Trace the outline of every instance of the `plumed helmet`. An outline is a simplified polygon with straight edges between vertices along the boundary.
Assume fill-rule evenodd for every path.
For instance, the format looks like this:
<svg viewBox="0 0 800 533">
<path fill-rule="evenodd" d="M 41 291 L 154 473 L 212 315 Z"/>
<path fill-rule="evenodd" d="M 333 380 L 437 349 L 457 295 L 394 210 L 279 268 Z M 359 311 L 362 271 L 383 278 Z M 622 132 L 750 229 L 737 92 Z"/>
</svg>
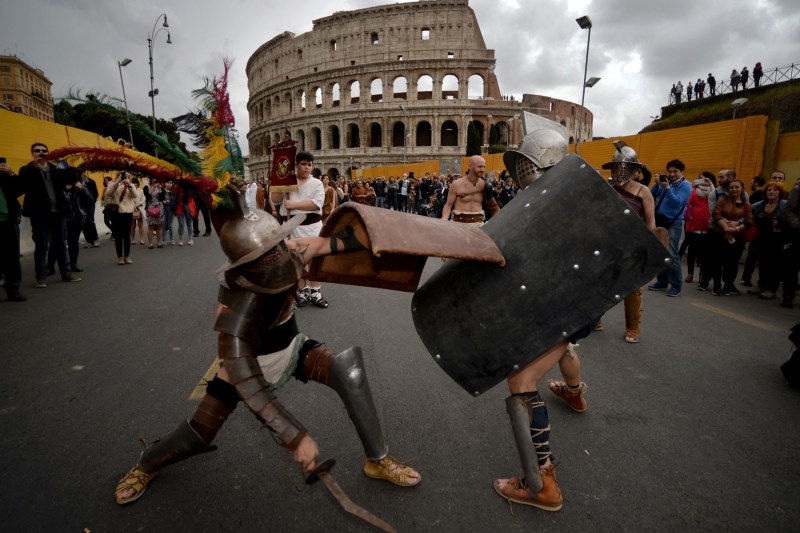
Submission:
<svg viewBox="0 0 800 533">
<path fill-rule="evenodd" d="M 617 186 L 622 186 L 637 175 L 642 166 L 639 160 L 636 151 L 621 140 L 618 140 L 613 143 L 616 149 L 611 161 L 603 164 L 602 169 L 612 169 L 611 177 L 612 183 Z"/>
<path fill-rule="evenodd" d="M 526 135 L 518 150 L 512 150 L 506 151 L 503 157 L 504 164 L 518 187 L 524 188 L 541 176 L 544 170 L 553 166 L 566 156 L 568 149 L 568 144 L 563 135 L 551 129 L 537 129 Z"/>
</svg>

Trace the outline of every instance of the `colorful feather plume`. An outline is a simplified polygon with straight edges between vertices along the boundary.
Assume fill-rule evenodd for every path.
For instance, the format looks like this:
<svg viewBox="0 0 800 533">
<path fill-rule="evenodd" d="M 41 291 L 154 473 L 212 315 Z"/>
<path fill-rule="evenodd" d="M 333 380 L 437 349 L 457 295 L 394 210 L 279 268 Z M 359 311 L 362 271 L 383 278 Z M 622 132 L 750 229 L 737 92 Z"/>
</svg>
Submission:
<svg viewBox="0 0 800 533">
<path fill-rule="evenodd" d="M 207 197 L 217 190 L 217 182 L 207 177 L 186 172 L 178 167 L 167 162 L 124 147 L 110 148 L 78 147 L 60 147 L 48 153 L 48 159 L 53 160 L 66 159 L 71 165 L 82 171 L 125 171 L 145 176 L 160 182 L 171 180 L 177 183 L 190 185 L 200 193 Z"/>
<path fill-rule="evenodd" d="M 230 97 L 228 91 L 228 76 L 231 64 L 231 60 L 224 59 L 222 76 L 204 79 L 204 87 L 193 91 L 192 95 L 199 103 L 199 109 L 172 120 L 180 131 L 192 135 L 194 143 L 201 148 L 202 167 L 204 174 L 213 178 L 219 186 L 217 191 L 213 196 L 213 207 L 232 206 L 225 187 L 233 175 L 244 175 L 244 166 L 241 150 L 235 138 L 231 133 L 235 125 L 235 120 L 230 104 Z"/>
</svg>

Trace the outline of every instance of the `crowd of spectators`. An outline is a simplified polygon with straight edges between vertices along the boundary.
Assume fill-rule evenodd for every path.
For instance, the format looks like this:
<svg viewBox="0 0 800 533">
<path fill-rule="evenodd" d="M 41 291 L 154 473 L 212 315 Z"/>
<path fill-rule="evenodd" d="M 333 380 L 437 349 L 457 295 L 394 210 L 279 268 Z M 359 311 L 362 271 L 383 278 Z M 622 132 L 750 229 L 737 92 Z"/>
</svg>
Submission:
<svg viewBox="0 0 800 533">
<path fill-rule="evenodd" d="M 396 176 L 380 176 L 372 180 L 358 178 L 349 179 L 344 176 L 333 179 L 326 175 L 319 176 L 326 188 L 325 204 L 323 206 L 323 220 L 338 206 L 348 201 L 411 214 L 440 218 L 452 182 L 461 175 L 426 173 L 422 176 L 415 176 L 414 171 Z M 513 199 L 517 193 L 516 187 L 506 171 L 501 172 L 496 170 L 488 173 L 487 180 L 491 186 L 494 195 L 501 207 Z"/>
<path fill-rule="evenodd" d="M 699 78 L 694 82 L 691 80 L 687 81 L 685 89 L 683 83 L 679 81 L 673 85 L 670 91 L 670 104 L 680 104 L 683 100 L 687 101 L 703 99 L 707 93 L 712 97 L 716 95 L 718 86 L 716 78 L 710 71 L 706 79 Z M 755 88 L 760 87 L 763 76 L 763 68 L 760 62 L 757 62 L 753 68 L 752 76 L 746 65 L 739 71 L 733 69 L 729 78 L 729 85 L 732 92 L 745 91 L 748 86 Z"/>
<path fill-rule="evenodd" d="M 0 281 L 10 301 L 26 301 L 21 291 L 20 237 L 19 226 L 23 217 L 29 218 L 34 246 L 34 288 L 46 288 L 50 278 L 58 273 L 64 282 L 80 282 L 83 269 L 79 263 L 81 248 L 97 248 L 101 246 L 98 224 L 107 226 L 116 251 L 117 265 L 133 264 L 130 248 L 135 245 L 152 249 L 176 244 L 174 233 L 174 219 L 179 219 L 177 246 L 182 246 L 185 225 L 188 246 L 194 244 L 193 239 L 199 235 L 199 215 L 203 216 L 206 237 L 212 232 L 208 208 L 201 197 L 190 188 L 168 182 L 162 185 L 154 182 L 140 188 L 140 179 L 123 171 L 104 178 L 101 192 L 90 175 L 64 163 L 47 161 L 49 150 L 45 144 L 37 142 L 31 146 L 32 161 L 15 172 L 4 160 L 0 160 Z M 103 222 L 96 221 L 96 207 L 100 201 Z M 18 201 L 24 195 L 23 205 Z"/>
<path fill-rule="evenodd" d="M 656 199 L 657 224 L 670 232 L 672 246 L 678 242 L 674 236 L 684 234 L 672 268 L 676 270 L 667 283 L 666 276 L 648 289 L 665 290 L 671 285 L 669 296 L 680 295 L 682 283 L 697 283 L 697 291 L 708 291 L 715 296 L 741 296 L 737 283 L 747 288 L 747 294 L 767 300 L 776 299 L 782 287 L 781 307 L 793 308 L 800 264 L 800 213 L 797 208 L 800 197 L 800 181 L 788 193 L 784 187 L 785 173 L 777 170 L 772 173 L 768 182 L 757 176 L 753 181 L 748 195 L 744 183 L 732 169 L 722 169 L 716 174 L 704 170 L 697 179 L 690 182 L 683 177 L 683 168 L 678 172 L 671 172 L 667 175 L 660 175 L 652 190 Z M 675 198 L 668 212 L 661 208 L 658 199 L 671 190 Z M 680 260 L 686 254 L 688 275 L 681 281 Z M 747 255 L 742 269 L 740 262 L 745 250 Z M 757 269 L 758 278 L 752 282 Z"/>
</svg>

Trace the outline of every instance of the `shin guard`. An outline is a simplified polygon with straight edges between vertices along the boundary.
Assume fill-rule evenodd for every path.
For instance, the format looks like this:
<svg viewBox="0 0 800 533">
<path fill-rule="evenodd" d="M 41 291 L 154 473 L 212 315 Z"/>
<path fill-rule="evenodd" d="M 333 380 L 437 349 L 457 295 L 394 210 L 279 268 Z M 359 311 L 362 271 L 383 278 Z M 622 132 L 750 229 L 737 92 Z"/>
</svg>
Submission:
<svg viewBox="0 0 800 533">
<path fill-rule="evenodd" d="M 177 428 L 170 435 L 156 442 L 142 453 L 139 463 L 141 470 L 150 474 L 154 473 L 164 467 L 182 460 L 191 456 L 216 450 L 216 446 L 209 446 L 191 426 L 188 420 L 183 420 Z"/>
<path fill-rule="evenodd" d="M 366 374 L 361 349 L 357 347 L 350 348 L 339 354 L 335 354 L 324 345 L 318 345 L 310 350 L 303 361 L 303 368 L 305 377 L 333 388 L 341 398 L 354 425 L 364 448 L 368 460 L 380 460 L 388 454 L 388 447 L 383 436 L 380 423 Z"/>
<path fill-rule="evenodd" d="M 207 444 L 211 444 L 219 430 L 236 407 L 239 400 L 235 387 L 229 383 L 216 376 L 208 383 L 206 392 L 190 422 L 191 426 Z"/>
<path fill-rule="evenodd" d="M 542 489 L 542 482 L 536 457 L 536 450 L 531 438 L 531 427 L 532 421 L 530 399 L 521 395 L 513 395 L 506 398 L 506 406 L 509 416 L 514 437 L 526 483 L 535 493 Z"/>
</svg>

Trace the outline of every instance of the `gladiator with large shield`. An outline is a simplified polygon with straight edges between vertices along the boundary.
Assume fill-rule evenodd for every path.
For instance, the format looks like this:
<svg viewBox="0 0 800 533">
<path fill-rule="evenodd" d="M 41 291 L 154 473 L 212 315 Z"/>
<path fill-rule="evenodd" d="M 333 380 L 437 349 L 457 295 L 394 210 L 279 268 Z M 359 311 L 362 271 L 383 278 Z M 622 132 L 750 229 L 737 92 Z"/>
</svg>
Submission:
<svg viewBox="0 0 800 533">
<path fill-rule="evenodd" d="M 423 217 L 410 217 L 357 205 L 344 205 L 332 213 L 320 235 L 331 235 L 348 227 L 362 228 L 369 236 L 369 246 L 350 255 L 319 257 L 312 262 L 312 276 L 320 280 L 413 291 L 412 314 L 418 333 L 437 364 L 470 395 L 477 396 L 506 379 L 511 392 L 506 404 L 524 475 L 495 481 L 495 488 L 505 499 L 551 511 L 560 510 L 563 500 L 555 476 L 549 438 L 548 412 L 536 386 L 555 364 L 569 356 L 570 343 L 589 334 L 597 319 L 670 262 L 667 251 L 613 189 L 578 155 L 566 155 L 566 138 L 551 127 L 542 127 L 533 119 L 518 153 L 506 161 L 512 176 L 524 190 L 482 227 Z M 426 256 L 450 257 L 422 286 L 417 287 Z M 510 325 L 501 332 L 489 324 L 498 322 Z"/>
</svg>

